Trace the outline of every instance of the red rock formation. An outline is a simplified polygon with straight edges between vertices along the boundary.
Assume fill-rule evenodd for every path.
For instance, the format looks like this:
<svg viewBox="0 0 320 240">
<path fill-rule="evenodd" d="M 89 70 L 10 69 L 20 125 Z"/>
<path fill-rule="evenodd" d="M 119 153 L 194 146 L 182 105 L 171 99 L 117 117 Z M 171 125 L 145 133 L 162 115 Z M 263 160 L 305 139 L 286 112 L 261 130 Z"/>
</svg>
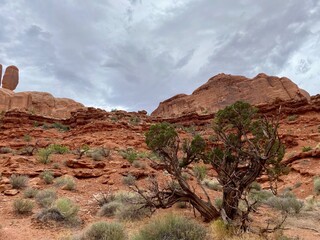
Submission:
<svg viewBox="0 0 320 240">
<path fill-rule="evenodd" d="M 3 77 L 2 84 L 2 88 L 5 88 L 11 90 L 15 90 L 19 82 L 19 69 L 15 66 L 8 66 L 6 69 L 5 73 Z"/>
<path fill-rule="evenodd" d="M 80 108 L 84 108 L 84 105 L 73 100 L 65 98 L 54 98 L 51 94 L 43 92 L 23 92 L 15 93 L 8 89 L 2 88 L 0 91 L 0 111 L 16 110 L 29 112 L 33 114 L 52 117 L 55 118 L 67 118 L 71 116 L 70 113 Z"/>
<path fill-rule="evenodd" d="M 242 100 L 257 106 L 271 104 L 276 101 L 293 101 L 297 102 L 301 101 L 306 102 L 310 100 L 309 94 L 305 91 L 301 89 L 289 79 L 284 77 L 280 78 L 261 73 L 252 79 L 241 76 L 228 75 L 224 74 L 219 74 L 213 77 L 206 83 L 197 89 L 190 95 L 180 94 L 173 97 L 160 103 L 159 107 L 150 115 L 164 118 L 177 117 L 193 113 L 202 114 L 209 114 L 214 113 L 238 100 Z"/>
<path fill-rule="evenodd" d="M 1 85 L 2 75 L 2 65 L 0 63 L 0 83 Z"/>
</svg>

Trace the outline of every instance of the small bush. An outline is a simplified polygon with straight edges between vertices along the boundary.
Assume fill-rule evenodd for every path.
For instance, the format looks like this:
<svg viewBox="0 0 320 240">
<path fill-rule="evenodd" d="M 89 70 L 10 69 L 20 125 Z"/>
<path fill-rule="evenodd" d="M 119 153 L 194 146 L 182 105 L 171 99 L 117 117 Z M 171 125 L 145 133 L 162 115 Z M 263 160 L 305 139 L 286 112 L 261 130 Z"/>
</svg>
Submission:
<svg viewBox="0 0 320 240">
<path fill-rule="evenodd" d="M 70 129 L 70 127 L 61 123 L 57 122 L 56 122 L 52 124 L 51 124 L 50 128 L 54 128 L 60 131 L 64 131 L 63 132 L 71 130 Z"/>
<path fill-rule="evenodd" d="M 42 207 L 48 208 L 48 207 L 52 206 L 53 202 L 56 200 L 57 196 L 56 192 L 53 190 L 49 189 L 47 190 L 43 190 L 38 192 L 35 198 L 36 198 L 36 202 Z"/>
<path fill-rule="evenodd" d="M 38 191 L 38 189 L 35 189 L 30 187 L 26 189 L 23 193 L 24 198 L 33 198 L 37 195 Z"/>
<path fill-rule="evenodd" d="M 214 237 L 214 239 L 219 240 L 223 240 L 230 239 L 232 235 L 232 229 L 227 225 L 220 219 L 218 219 L 213 222 L 211 226 Z"/>
<path fill-rule="evenodd" d="M 112 202 L 107 203 L 103 205 L 99 211 L 98 215 L 101 216 L 110 217 L 115 215 L 116 211 L 120 209 L 120 208 L 124 206 L 123 205 L 122 203 L 116 201 L 112 201 Z"/>
<path fill-rule="evenodd" d="M 65 146 L 58 144 L 51 144 L 49 147 L 52 153 L 59 154 L 64 154 L 69 152 L 69 148 L 66 146 Z"/>
<path fill-rule="evenodd" d="M 133 149 L 131 148 L 127 148 L 129 149 L 123 150 L 120 152 L 120 155 L 130 163 L 133 163 L 136 159 L 137 161 L 138 156 L 138 152 L 137 152 Z"/>
<path fill-rule="evenodd" d="M 52 220 L 58 222 L 63 221 L 65 220 L 63 216 L 58 209 L 54 208 L 46 208 L 41 211 L 36 215 L 36 219 L 42 222 L 46 222 Z"/>
<path fill-rule="evenodd" d="M 123 184 L 127 185 L 128 186 L 134 185 L 134 184 L 136 180 L 136 178 L 130 174 L 126 175 L 128 176 L 123 177 L 123 181 L 122 179 Z"/>
<path fill-rule="evenodd" d="M 40 174 L 40 178 L 43 179 L 46 184 L 51 184 L 53 182 L 54 178 L 53 173 L 50 171 L 45 171 Z"/>
<path fill-rule="evenodd" d="M 25 188 L 28 184 L 28 182 L 29 178 L 27 176 L 19 175 L 11 175 L 10 179 L 10 183 L 12 186 L 12 188 L 17 189 L 21 189 Z"/>
<path fill-rule="evenodd" d="M 79 207 L 73 203 L 70 199 L 66 198 L 59 198 L 55 203 L 55 208 L 59 211 L 66 221 L 70 222 L 74 221 L 77 217 L 78 211 L 79 211 Z"/>
<path fill-rule="evenodd" d="M 76 183 L 73 177 L 69 176 L 63 176 L 58 178 L 57 178 L 55 182 L 56 186 L 63 188 L 61 189 L 72 191 L 70 190 L 75 190 L 76 186 Z"/>
<path fill-rule="evenodd" d="M 38 159 L 40 163 L 46 164 L 50 163 L 51 159 L 50 161 L 50 156 L 52 153 L 52 149 L 48 147 L 49 148 L 42 148 L 38 150 Z"/>
<path fill-rule="evenodd" d="M 253 201 L 262 202 L 266 201 L 267 200 L 271 197 L 275 195 L 270 191 L 266 190 L 262 190 L 258 191 L 254 189 L 252 189 L 249 194 L 249 199 Z"/>
<path fill-rule="evenodd" d="M 11 148 L 7 147 L 1 147 L 0 149 L 0 153 L 3 154 L 5 154 L 13 152 L 13 150 Z"/>
<path fill-rule="evenodd" d="M 144 162 L 138 161 L 134 161 L 132 164 L 135 168 L 146 169 L 147 167 L 147 166 Z"/>
<path fill-rule="evenodd" d="M 170 215 L 152 221 L 141 229 L 139 233 L 132 239 L 137 240 L 162 240 L 166 239 L 175 240 L 196 240 L 205 239 L 207 235 L 207 232 L 205 228 L 199 224 L 193 221 L 183 217 L 170 214 Z"/>
<path fill-rule="evenodd" d="M 258 182 L 254 182 L 250 185 L 250 189 L 252 190 L 261 191 L 261 189 L 262 189 L 260 184 Z"/>
<path fill-rule="evenodd" d="M 88 154 L 92 159 L 96 161 L 100 161 L 104 159 L 105 158 L 109 157 L 111 153 L 111 150 L 107 148 L 103 147 L 99 148 L 93 150 L 89 152 L 88 153 Z"/>
<path fill-rule="evenodd" d="M 222 189 L 222 187 L 220 183 L 216 180 L 204 179 L 202 182 L 203 185 L 212 190 L 217 191 L 221 191 Z"/>
<path fill-rule="evenodd" d="M 26 142 L 30 142 L 32 139 L 30 135 L 27 134 L 23 136 L 24 141 Z"/>
<path fill-rule="evenodd" d="M 288 116 L 287 120 L 291 122 L 291 121 L 295 121 L 298 117 L 298 115 L 292 115 Z"/>
<path fill-rule="evenodd" d="M 214 202 L 215 207 L 220 210 L 221 208 L 222 210 L 222 206 L 223 202 L 222 198 L 216 198 Z"/>
<path fill-rule="evenodd" d="M 95 161 L 102 161 L 104 158 L 100 153 L 95 151 L 96 152 L 91 153 L 91 158 Z"/>
<path fill-rule="evenodd" d="M 320 178 L 315 178 L 314 181 L 314 191 L 316 195 L 319 195 L 320 193 Z"/>
<path fill-rule="evenodd" d="M 302 152 L 307 152 L 312 150 L 312 147 L 308 146 L 305 146 L 302 148 Z"/>
<path fill-rule="evenodd" d="M 195 175 L 195 177 L 201 181 L 204 180 L 205 177 L 207 172 L 206 166 L 202 165 L 197 165 L 193 167 L 193 171 Z"/>
<path fill-rule="evenodd" d="M 290 213 L 299 213 L 301 210 L 303 206 L 303 202 L 299 200 L 297 200 L 294 196 L 290 195 L 288 196 L 282 196 L 280 197 L 274 196 L 268 199 L 265 203 L 273 208 L 274 208 L 283 212 Z"/>
<path fill-rule="evenodd" d="M 14 212 L 18 213 L 19 214 L 24 214 L 31 213 L 34 207 L 34 203 L 31 200 L 27 199 L 16 199 L 15 201 L 14 199 L 13 206 Z"/>
<path fill-rule="evenodd" d="M 80 240 L 126 240 L 128 239 L 124 231 L 124 229 L 121 224 L 115 223 L 110 223 L 102 221 L 101 222 L 97 222 L 92 224 L 85 232 L 80 238 Z"/>
<path fill-rule="evenodd" d="M 146 217 L 151 215 L 151 212 L 149 208 L 145 208 L 143 205 L 139 204 L 129 204 L 125 206 L 124 206 L 116 212 L 116 217 L 121 220 L 126 221 L 137 221 L 141 220 Z"/>
</svg>

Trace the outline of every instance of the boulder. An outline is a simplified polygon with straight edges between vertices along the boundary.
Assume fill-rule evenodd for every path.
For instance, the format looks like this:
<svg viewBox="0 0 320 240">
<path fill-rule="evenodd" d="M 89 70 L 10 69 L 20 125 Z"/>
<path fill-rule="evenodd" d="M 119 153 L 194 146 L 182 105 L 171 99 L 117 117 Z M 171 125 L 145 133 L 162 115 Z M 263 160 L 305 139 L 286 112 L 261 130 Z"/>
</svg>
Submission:
<svg viewBox="0 0 320 240">
<path fill-rule="evenodd" d="M 180 94 L 173 97 L 160 103 L 157 109 L 152 112 L 151 116 L 166 118 L 178 117 L 194 113 L 202 115 L 214 113 L 223 108 L 239 100 L 245 101 L 256 106 L 268 104 L 271 104 L 276 101 L 310 101 L 310 95 L 305 91 L 301 89 L 289 79 L 285 77 L 278 78 L 280 77 L 271 76 L 261 73 L 252 79 L 247 78 L 243 76 L 229 75 L 221 73 L 209 79 L 208 82 L 198 88 L 190 95 Z"/>
<path fill-rule="evenodd" d="M 2 88 L 8 89 L 11 90 L 15 90 L 19 82 L 19 69 L 15 66 L 8 66 L 6 69 L 5 73 L 2 80 Z"/>
</svg>

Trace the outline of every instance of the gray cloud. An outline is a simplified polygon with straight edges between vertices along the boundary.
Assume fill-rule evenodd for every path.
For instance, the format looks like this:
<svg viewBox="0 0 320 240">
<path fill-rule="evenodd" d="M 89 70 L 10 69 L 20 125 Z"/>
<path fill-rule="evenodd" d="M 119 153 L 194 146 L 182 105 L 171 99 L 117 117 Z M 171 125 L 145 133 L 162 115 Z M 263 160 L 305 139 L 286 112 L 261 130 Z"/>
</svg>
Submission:
<svg viewBox="0 0 320 240">
<path fill-rule="evenodd" d="M 17 91 L 35 90 L 52 92 L 55 96 L 72 98 L 87 105 L 108 108 L 124 108 L 129 110 L 154 109 L 160 101 L 179 93 L 189 93 L 212 76 L 220 72 L 245 75 L 251 77 L 260 72 L 265 72 L 272 75 L 287 76 L 313 94 L 320 93 L 320 83 L 318 79 L 320 72 L 320 58 L 317 54 L 320 50 L 320 3 L 315 0 L 266 1 L 246 0 L 233 1 L 229 0 L 218 1 L 206 0 L 166 0 L 154 2 L 138 0 L 100 1 L 75 0 L 65 1 L 61 0 L 33 1 L 19 0 L 15 1 L 3 0 L 0 6 L 0 23 L 2 27 L 0 37 L 0 63 L 7 65 L 15 64 L 20 68 L 21 78 Z"/>
</svg>

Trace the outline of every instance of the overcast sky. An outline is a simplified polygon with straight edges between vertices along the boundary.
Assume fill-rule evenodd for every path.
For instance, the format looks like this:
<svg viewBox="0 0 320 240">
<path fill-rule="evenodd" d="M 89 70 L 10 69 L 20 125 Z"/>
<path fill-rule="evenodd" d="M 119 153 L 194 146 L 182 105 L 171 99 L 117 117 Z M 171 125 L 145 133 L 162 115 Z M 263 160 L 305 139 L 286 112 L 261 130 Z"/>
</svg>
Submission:
<svg viewBox="0 0 320 240">
<path fill-rule="evenodd" d="M 253 77 L 262 71 L 270 75 L 286 76 L 312 94 L 320 93 L 320 0 L 174 0 L 13 0 L 0 0 L 0 63 L 5 66 L 16 65 L 20 70 L 20 82 L 16 91 L 47 91 L 58 97 L 69 97 L 86 105 L 108 109 L 145 110 L 150 112 L 158 106 L 159 102 L 179 93 L 190 93 L 214 75 L 222 72 Z"/>
</svg>

